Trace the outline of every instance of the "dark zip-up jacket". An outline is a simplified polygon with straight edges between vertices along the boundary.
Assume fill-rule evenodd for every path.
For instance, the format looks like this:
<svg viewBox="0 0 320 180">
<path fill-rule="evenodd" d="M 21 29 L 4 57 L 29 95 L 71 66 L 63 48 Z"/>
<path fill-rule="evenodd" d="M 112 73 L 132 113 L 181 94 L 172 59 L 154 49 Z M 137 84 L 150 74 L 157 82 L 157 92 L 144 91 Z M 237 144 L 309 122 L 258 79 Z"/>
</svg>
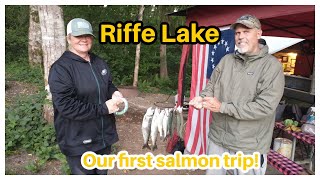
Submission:
<svg viewBox="0 0 320 180">
<path fill-rule="evenodd" d="M 51 67 L 48 81 L 52 95 L 54 111 L 54 122 L 58 144 L 63 154 L 70 156 L 82 155 L 85 151 L 95 151 L 100 150 L 118 141 L 118 135 L 116 129 L 114 114 L 109 114 L 105 102 L 111 98 L 113 93 L 118 90 L 113 84 L 110 71 L 105 61 L 90 52 L 90 63 L 79 56 L 67 50 Z"/>
</svg>

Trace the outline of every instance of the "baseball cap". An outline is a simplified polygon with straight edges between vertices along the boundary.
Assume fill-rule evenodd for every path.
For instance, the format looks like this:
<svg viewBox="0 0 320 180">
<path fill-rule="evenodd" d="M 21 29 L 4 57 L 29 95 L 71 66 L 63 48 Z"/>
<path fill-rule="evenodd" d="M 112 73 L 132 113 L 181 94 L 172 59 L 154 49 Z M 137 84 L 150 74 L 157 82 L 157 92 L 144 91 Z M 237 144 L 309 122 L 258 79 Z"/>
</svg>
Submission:
<svg viewBox="0 0 320 180">
<path fill-rule="evenodd" d="M 237 21 L 233 24 L 231 25 L 231 29 L 235 29 L 235 28 L 237 24 L 241 24 L 249 28 L 254 28 L 261 29 L 261 25 L 260 21 L 256 17 L 252 15 L 247 14 L 245 15 L 244 15 L 237 19 Z"/>
<path fill-rule="evenodd" d="M 70 34 L 73 36 L 90 35 L 94 36 L 93 33 L 92 27 L 90 23 L 87 20 L 79 18 L 74 18 L 76 19 L 72 19 L 67 25 L 67 35 Z"/>
</svg>

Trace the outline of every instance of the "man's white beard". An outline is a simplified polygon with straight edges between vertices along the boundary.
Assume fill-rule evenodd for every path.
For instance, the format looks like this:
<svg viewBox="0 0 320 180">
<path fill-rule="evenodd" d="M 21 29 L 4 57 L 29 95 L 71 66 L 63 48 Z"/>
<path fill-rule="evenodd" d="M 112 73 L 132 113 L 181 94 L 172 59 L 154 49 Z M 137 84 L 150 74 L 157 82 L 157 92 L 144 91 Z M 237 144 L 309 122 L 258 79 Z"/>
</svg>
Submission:
<svg viewBox="0 0 320 180">
<path fill-rule="evenodd" d="M 238 51 L 240 54 L 244 54 L 248 51 L 247 48 L 239 48 L 238 46 Z"/>
<path fill-rule="evenodd" d="M 248 43 L 247 42 L 243 40 L 243 41 L 236 43 L 237 49 L 238 47 L 238 51 L 240 54 L 244 54 L 248 52 Z M 241 44 L 242 43 L 244 44 Z"/>
</svg>

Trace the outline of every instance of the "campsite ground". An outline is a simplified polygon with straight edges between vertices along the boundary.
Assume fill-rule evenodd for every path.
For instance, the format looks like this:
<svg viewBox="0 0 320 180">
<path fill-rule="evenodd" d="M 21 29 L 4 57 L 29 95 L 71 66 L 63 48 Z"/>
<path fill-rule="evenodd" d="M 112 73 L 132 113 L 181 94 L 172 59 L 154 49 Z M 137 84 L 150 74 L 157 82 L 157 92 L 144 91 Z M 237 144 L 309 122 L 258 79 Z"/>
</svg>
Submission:
<svg viewBox="0 0 320 180">
<path fill-rule="evenodd" d="M 132 97 L 128 96 L 127 99 L 129 103 L 129 109 L 126 114 L 117 117 L 117 129 L 120 140 L 114 145 L 114 151 L 118 152 L 125 149 L 130 154 L 144 154 L 150 151 L 146 149 L 142 149 L 143 139 L 141 129 L 141 124 L 145 110 L 156 102 L 162 102 L 166 100 L 170 103 L 173 103 L 175 97 L 161 94 L 138 93 L 140 95 Z M 54 160 L 47 162 L 44 167 L 40 168 L 38 172 L 34 173 L 26 169 L 26 166 L 37 160 L 36 156 L 25 151 L 20 150 L 13 154 L 5 157 L 5 170 L 6 174 L 33 174 L 52 175 L 63 174 L 60 161 Z M 202 175 L 206 172 L 202 170 L 155 170 L 120 170 L 116 168 L 109 171 L 109 174 L 114 175 Z M 9 82 L 9 87 L 6 91 L 6 103 L 10 103 L 17 94 L 31 94 L 36 92 L 35 88 L 27 84 L 18 82 Z M 167 154 L 166 149 L 167 142 L 160 141 L 158 137 L 157 145 L 158 143 L 158 149 L 152 152 L 154 155 L 161 154 Z M 277 171 L 270 167 L 268 167 L 267 174 L 279 174 Z"/>
<path fill-rule="evenodd" d="M 142 136 L 141 127 L 143 116 L 147 108 L 151 106 L 156 102 L 162 102 L 166 100 L 173 102 L 174 96 L 168 99 L 168 95 L 158 94 L 139 93 L 139 95 L 134 97 L 128 97 L 129 107 L 128 112 L 121 116 L 117 116 L 117 129 L 120 139 L 114 146 L 114 151 L 118 152 L 125 149 L 130 154 L 144 154 L 150 151 L 146 149 L 142 149 L 143 140 Z M 5 170 L 6 174 L 41 174 L 45 175 L 49 174 L 53 175 L 58 174 L 63 174 L 61 168 L 61 162 L 57 160 L 53 160 L 46 163 L 44 167 L 40 168 L 38 172 L 34 173 L 26 169 L 26 166 L 37 160 L 36 156 L 27 152 L 22 150 L 18 150 L 13 154 L 5 157 Z M 133 175 L 157 175 L 161 174 L 168 175 L 187 175 L 189 174 L 200 175 L 206 172 L 199 170 L 194 171 L 184 170 L 120 170 L 116 168 L 109 171 L 109 174 L 114 175 L 128 174 Z M 26 83 L 16 82 L 11 81 L 6 83 L 9 85 L 6 91 L 6 103 L 11 103 L 18 94 L 31 94 L 36 92 L 36 88 Z M 158 137 L 157 143 L 159 148 L 152 152 L 154 155 L 159 154 L 166 154 L 166 146 L 167 142 L 160 141 Z"/>
</svg>

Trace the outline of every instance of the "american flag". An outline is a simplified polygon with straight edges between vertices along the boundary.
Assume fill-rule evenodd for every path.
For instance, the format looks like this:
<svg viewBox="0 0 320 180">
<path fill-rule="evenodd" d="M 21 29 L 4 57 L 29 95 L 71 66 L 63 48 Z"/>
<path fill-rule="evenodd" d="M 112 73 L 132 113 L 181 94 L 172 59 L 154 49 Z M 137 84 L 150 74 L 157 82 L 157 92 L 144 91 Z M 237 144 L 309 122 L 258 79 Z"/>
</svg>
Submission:
<svg viewBox="0 0 320 180">
<path fill-rule="evenodd" d="M 190 94 L 190 100 L 197 96 L 199 96 L 200 92 L 204 89 L 214 69 L 220 61 L 223 56 L 234 51 L 235 44 L 234 39 L 234 30 L 228 29 L 221 32 L 221 39 L 218 43 L 213 45 L 209 44 L 197 44 L 193 45 L 192 50 L 192 76 Z M 206 154 L 207 146 L 207 141 L 209 129 L 209 125 L 212 121 L 212 117 L 210 111 L 202 109 L 198 111 L 191 106 L 189 108 L 188 118 L 186 126 L 186 131 L 184 139 L 185 145 L 186 150 L 193 154 Z"/>
</svg>

